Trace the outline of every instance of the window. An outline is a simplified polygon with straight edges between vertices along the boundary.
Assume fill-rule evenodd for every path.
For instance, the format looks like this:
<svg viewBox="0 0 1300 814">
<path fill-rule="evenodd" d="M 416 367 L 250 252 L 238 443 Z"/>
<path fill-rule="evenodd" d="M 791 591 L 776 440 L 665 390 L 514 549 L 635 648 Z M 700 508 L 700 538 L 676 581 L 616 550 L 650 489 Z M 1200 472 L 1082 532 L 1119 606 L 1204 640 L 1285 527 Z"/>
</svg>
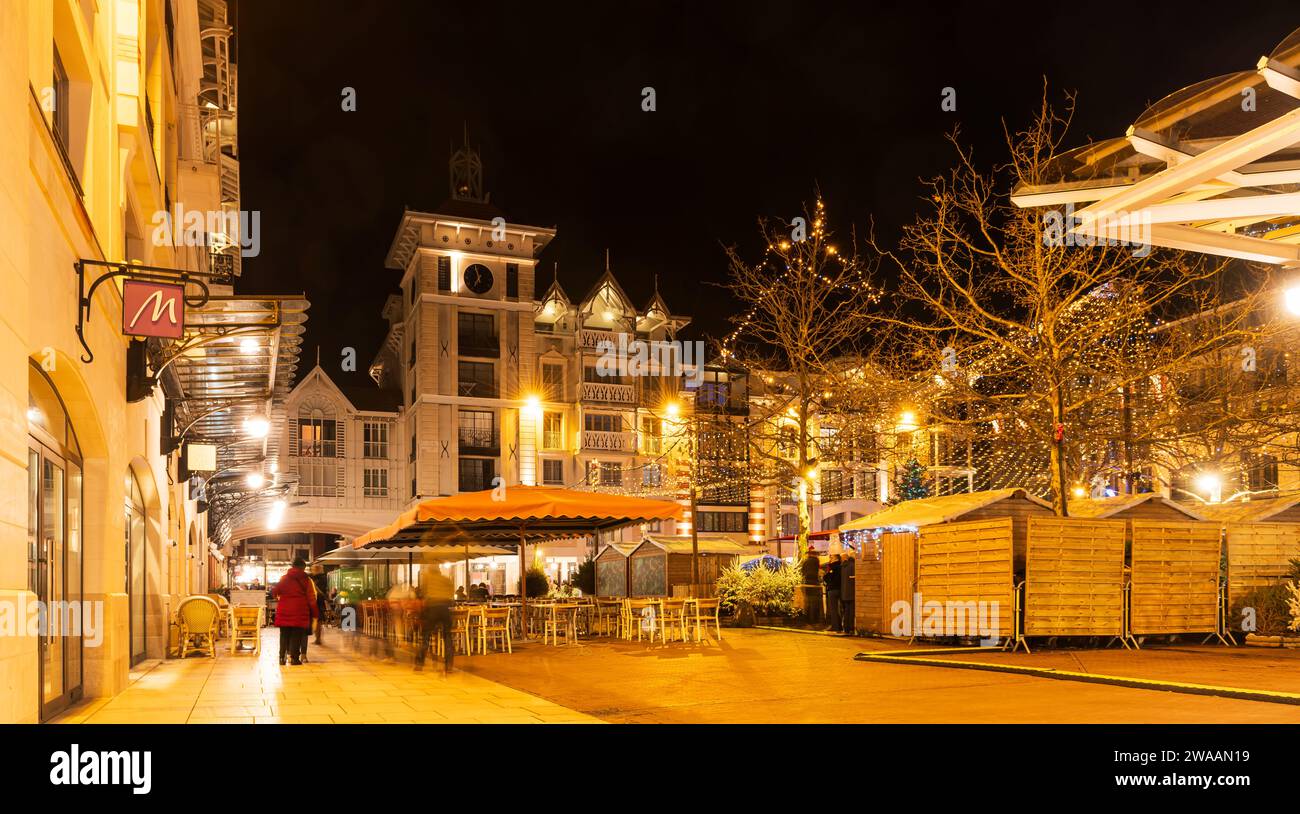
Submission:
<svg viewBox="0 0 1300 814">
<path fill-rule="evenodd" d="M 706 532 L 729 532 L 733 533 L 746 531 L 746 514 L 739 512 L 701 511 L 698 515 L 698 530 Z"/>
<path fill-rule="evenodd" d="M 821 497 L 824 502 L 841 500 L 853 497 L 851 488 L 845 488 L 852 482 L 845 479 L 845 473 L 841 470 L 823 470 L 821 474 Z"/>
<path fill-rule="evenodd" d="M 299 456 L 304 457 L 338 457 L 337 435 L 337 421 L 325 418 L 322 410 L 314 409 L 308 414 L 299 418 Z"/>
<path fill-rule="evenodd" d="M 299 494 L 306 496 L 325 496 L 332 497 L 336 495 L 337 483 L 337 467 L 332 463 L 301 461 L 299 465 Z"/>
<path fill-rule="evenodd" d="M 499 357 L 499 342 L 495 329 L 495 319 L 491 314 L 469 313 L 459 313 L 458 318 L 458 347 L 460 355 Z"/>
<path fill-rule="evenodd" d="M 564 399 L 564 365 L 555 363 L 542 363 L 542 386 L 545 400 L 555 401 Z"/>
<path fill-rule="evenodd" d="M 417 443 L 417 431 L 413 425 L 411 432 L 409 454 L 408 460 L 412 462 L 416 461 Z"/>
<path fill-rule="evenodd" d="M 449 292 L 451 288 L 451 279 L 450 258 L 446 256 L 441 256 L 437 258 L 437 287 L 439 292 Z"/>
<path fill-rule="evenodd" d="M 458 379 L 460 395 L 464 396 L 486 398 L 496 398 L 497 390 L 494 372 L 494 364 L 485 362 L 474 362 L 458 361 Z"/>
<path fill-rule="evenodd" d="M 495 460 L 483 458 L 460 458 L 458 463 L 459 491 L 482 491 L 492 488 L 495 475 Z"/>
<path fill-rule="evenodd" d="M 495 420 L 495 414 L 490 411 L 477 411 L 461 410 L 458 417 L 458 441 L 461 449 L 494 449 L 498 448 Z"/>
<path fill-rule="evenodd" d="M 627 377 L 607 372 L 603 372 L 599 367 L 592 365 L 586 365 L 583 370 L 583 381 L 591 383 L 601 383 L 624 384 L 628 383 Z"/>
<path fill-rule="evenodd" d="M 780 518 L 780 528 L 781 536 L 795 536 L 798 532 L 798 516 L 793 513 L 783 513 Z"/>
<path fill-rule="evenodd" d="M 563 461 L 556 459 L 543 459 L 543 483 L 546 485 L 562 485 L 564 482 Z"/>
<path fill-rule="evenodd" d="M 598 483 L 602 486 L 623 486 L 623 474 L 621 465 L 617 462 L 598 462 Z"/>
<path fill-rule="evenodd" d="M 662 450 L 662 419 L 650 417 L 643 417 L 641 422 L 642 442 L 642 449 L 645 454 L 659 454 Z"/>
<path fill-rule="evenodd" d="M 374 459 L 388 459 L 388 424 L 384 422 L 376 422 L 366 421 L 363 426 L 363 453 L 365 458 Z"/>
<path fill-rule="evenodd" d="M 1246 456 L 1248 490 L 1253 492 L 1278 490 L 1279 486 L 1278 462 L 1275 456 L 1264 454 L 1254 454 Z"/>
<path fill-rule="evenodd" d="M 70 126 L 70 120 L 69 113 L 71 105 L 69 77 L 63 63 L 57 47 L 55 47 L 53 53 L 53 102 L 54 106 L 53 115 L 53 130 L 60 146 L 66 153 L 69 148 Z"/>
<path fill-rule="evenodd" d="M 388 470 L 366 468 L 364 472 L 364 485 L 363 492 L 365 497 L 388 497 Z"/>
<path fill-rule="evenodd" d="M 856 496 L 869 500 L 875 501 L 879 500 L 878 477 L 878 472 L 875 470 L 870 470 L 859 473 L 857 477 L 859 482 Z"/>
<path fill-rule="evenodd" d="M 584 413 L 584 429 L 588 431 L 611 432 L 618 432 L 622 431 L 622 422 L 620 416 L 612 414 L 594 413 Z"/>
<path fill-rule="evenodd" d="M 563 413 L 552 411 L 546 411 L 543 416 L 543 434 L 542 445 L 544 449 L 563 449 Z"/>
<path fill-rule="evenodd" d="M 414 368 L 416 357 L 416 333 L 413 326 L 408 347 L 408 369 Z"/>
<path fill-rule="evenodd" d="M 642 470 L 642 485 L 645 487 L 657 488 L 663 486 L 663 473 L 662 464 L 646 464 Z"/>
<path fill-rule="evenodd" d="M 518 299 L 518 265 L 509 263 L 506 266 L 506 297 L 509 299 Z"/>
</svg>

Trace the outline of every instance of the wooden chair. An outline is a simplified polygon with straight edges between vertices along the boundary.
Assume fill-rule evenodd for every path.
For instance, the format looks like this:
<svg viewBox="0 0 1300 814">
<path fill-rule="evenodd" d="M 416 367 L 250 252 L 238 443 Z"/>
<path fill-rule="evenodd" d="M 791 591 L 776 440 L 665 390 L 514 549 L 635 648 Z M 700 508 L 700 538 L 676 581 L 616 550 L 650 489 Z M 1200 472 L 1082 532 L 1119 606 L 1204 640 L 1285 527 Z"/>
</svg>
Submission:
<svg viewBox="0 0 1300 814">
<path fill-rule="evenodd" d="M 652 641 L 657 627 L 657 621 L 656 616 L 658 608 L 658 599 L 628 599 L 624 601 L 621 627 L 622 637 L 627 640 L 631 640 L 634 634 L 637 641 L 641 641 L 643 632 L 643 623 L 646 608 L 651 610 L 650 637 Z"/>
<path fill-rule="evenodd" d="M 177 612 L 180 628 L 179 658 L 184 658 L 191 653 L 196 652 L 204 653 L 215 658 L 216 654 L 215 644 L 220 622 L 220 611 L 216 602 L 207 596 L 195 595 L 182 601 Z"/>
<path fill-rule="evenodd" d="M 663 643 L 668 643 L 670 634 L 679 641 L 685 641 L 687 637 L 686 618 L 686 602 L 681 599 L 664 599 L 659 601 L 657 614 L 658 632 Z"/>
<path fill-rule="evenodd" d="M 511 624 L 511 608 L 487 608 L 482 611 L 482 619 L 478 628 L 480 652 L 486 655 L 489 641 L 494 642 L 499 648 L 503 643 L 507 653 L 512 653 Z"/>
<path fill-rule="evenodd" d="M 452 624 L 452 638 L 454 647 L 461 647 L 466 655 L 472 655 L 473 647 L 470 625 L 471 609 L 467 608 L 453 608 L 451 612 Z"/>
<path fill-rule="evenodd" d="M 543 621 L 543 645 L 547 643 L 548 637 L 551 644 L 558 646 L 558 639 L 561 634 L 566 640 L 566 644 L 572 643 L 577 637 L 574 608 L 556 604 L 551 604 L 545 607 L 545 615 Z"/>
<path fill-rule="evenodd" d="M 617 599 L 609 599 L 597 598 L 596 603 L 594 626 L 596 635 L 618 635 L 620 628 L 620 619 L 623 602 Z"/>
<path fill-rule="evenodd" d="M 703 641 L 702 634 L 707 634 L 708 625 L 711 620 L 714 625 L 717 638 L 720 643 L 722 639 L 720 624 L 720 600 L 716 598 L 701 598 L 694 601 L 694 616 L 695 638 L 697 642 Z"/>
<path fill-rule="evenodd" d="M 228 622 L 231 636 L 230 651 L 232 655 L 238 652 L 240 644 L 251 643 L 253 654 L 260 654 L 260 634 L 263 623 L 263 606 L 232 606 L 230 610 Z"/>
</svg>

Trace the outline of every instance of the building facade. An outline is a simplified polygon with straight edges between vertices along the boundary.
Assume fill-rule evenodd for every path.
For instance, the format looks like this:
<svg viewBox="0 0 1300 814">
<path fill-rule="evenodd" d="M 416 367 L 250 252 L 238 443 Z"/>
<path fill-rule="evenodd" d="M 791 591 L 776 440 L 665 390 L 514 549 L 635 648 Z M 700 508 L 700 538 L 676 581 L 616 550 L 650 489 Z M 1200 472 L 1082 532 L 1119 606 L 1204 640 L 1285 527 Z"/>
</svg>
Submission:
<svg viewBox="0 0 1300 814">
<path fill-rule="evenodd" d="M 0 530 L 0 723 L 50 720 L 78 700 L 115 695 L 125 687 L 132 664 L 166 656 L 172 616 L 183 597 L 210 590 L 221 571 L 212 543 L 227 525 L 220 513 L 204 511 L 212 501 L 235 506 L 233 490 L 218 497 L 218 475 L 183 472 L 182 447 L 197 441 L 225 444 L 214 423 L 247 417 L 243 406 L 196 398 L 198 375 L 229 359 L 243 359 L 251 369 L 266 369 L 269 335 L 287 320 L 244 328 L 229 338 L 213 327 L 216 312 L 247 311 L 232 295 L 240 254 L 238 172 L 233 37 L 224 0 L 53 0 L 47 3 L 0 3 L 0 275 L 6 295 L 0 302 L 0 488 L 7 495 Z M 168 311 L 155 287 L 153 320 L 126 337 L 123 326 L 138 326 L 148 298 L 132 316 L 124 306 L 147 285 L 148 268 L 199 307 L 173 293 Z M 186 241 L 170 228 L 183 212 L 213 213 L 197 241 Z M 273 416 L 276 387 L 257 382 L 257 414 Z M 212 466 L 236 470 L 242 463 L 222 449 Z M 268 445 L 260 441 L 254 459 L 262 460 Z"/>
</svg>

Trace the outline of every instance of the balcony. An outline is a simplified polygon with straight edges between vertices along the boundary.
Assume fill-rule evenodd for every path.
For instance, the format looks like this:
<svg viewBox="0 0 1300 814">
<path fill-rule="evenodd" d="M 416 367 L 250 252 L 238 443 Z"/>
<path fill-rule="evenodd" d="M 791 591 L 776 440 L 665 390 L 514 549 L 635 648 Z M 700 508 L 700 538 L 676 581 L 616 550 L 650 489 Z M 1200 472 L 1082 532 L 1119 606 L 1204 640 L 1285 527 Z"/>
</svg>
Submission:
<svg viewBox="0 0 1300 814">
<path fill-rule="evenodd" d="M 637 434 L 629 432 L 613 432 L 584 430 L 582 434 L 582 449 L 587 450 L 622 452 L 634 452 L 636 448 Z"/>
<path fill-rule="evenodd" d="M 601 330 L 592 330 L 584 329 L 579 332 L 579 340 L 581 348 L 588 351 L 598 351 L 598 345 L 602 342 L 613 342 L 617 347 L 619 333 Z"/>
<path fill-rule="evenodd" d="M 635 389 L 633 385 L 598 382 L 583 382 L 581 388 L 581 397 L 582 401 L 615 403 L 632 405 L 636 403 Z"/>
<path fill-rule="evenodd" d="M 458 443 L 460 452 L 466 454 L 488 454 L 495 455 L 499 454 L 499 437 L 496 429 L 474 429 L 460 428 L 458 432 Z"/>
</svg>

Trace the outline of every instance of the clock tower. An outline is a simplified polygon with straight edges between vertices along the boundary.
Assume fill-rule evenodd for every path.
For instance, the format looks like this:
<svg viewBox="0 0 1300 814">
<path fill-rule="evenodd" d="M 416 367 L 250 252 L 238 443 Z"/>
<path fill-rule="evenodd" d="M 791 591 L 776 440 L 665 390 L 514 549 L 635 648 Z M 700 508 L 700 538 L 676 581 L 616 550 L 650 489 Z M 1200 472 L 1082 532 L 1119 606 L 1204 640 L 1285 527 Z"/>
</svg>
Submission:
<svg viewBox="0 0 1300 814">
<path fill-rule="evenodd" d="M 490 201 L 484 190 L 482 156 L 466 141 L 450 155 L 448 198 L 431 211 L 404 210 L 385 265 L 401 274 L 401 312 L 390 333 L 382 384 L 402 390 L 403 411 L 400 420 L 410 452 L 410 483 L 403 485 L 408 500 L 493 488 L 498 477 L 507 485 L 536 480 L 532 464 L 522 464 L 535 443 L 533 422 L 519 420 L 534 386 L 534 283 L 538 255 L 555 236 L 555 229 L 514 223 Z"/>
</svg>

